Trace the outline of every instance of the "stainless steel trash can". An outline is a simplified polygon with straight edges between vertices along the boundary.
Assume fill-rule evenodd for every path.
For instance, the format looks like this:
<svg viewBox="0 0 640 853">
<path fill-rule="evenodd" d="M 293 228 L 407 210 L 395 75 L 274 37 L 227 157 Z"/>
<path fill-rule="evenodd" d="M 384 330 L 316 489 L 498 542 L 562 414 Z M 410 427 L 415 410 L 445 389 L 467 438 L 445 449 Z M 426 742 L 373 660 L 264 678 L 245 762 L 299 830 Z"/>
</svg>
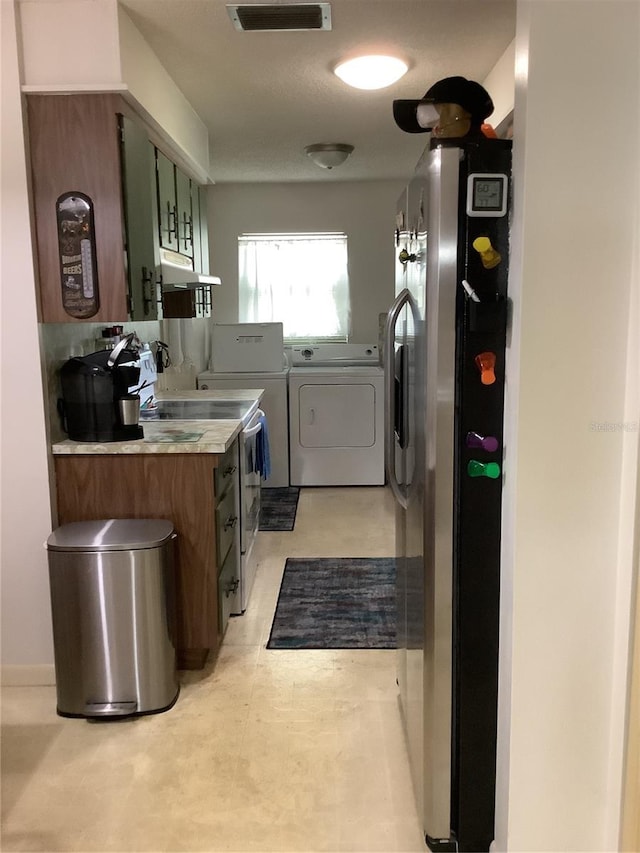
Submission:
<svg viewBox="0 0 640 853">
<path fill-rule="evenodd" d="M 173 547 L 175 536 L 172 522 L 156 519 L 109 519 L 66 524 L 55 530 L 47 540 L 53 628 L 58 715 L 73 717 L 120 717 L 168 710 L 177 700 L 179 691 L 175 643 L 175 590 Z"/>
</svg>

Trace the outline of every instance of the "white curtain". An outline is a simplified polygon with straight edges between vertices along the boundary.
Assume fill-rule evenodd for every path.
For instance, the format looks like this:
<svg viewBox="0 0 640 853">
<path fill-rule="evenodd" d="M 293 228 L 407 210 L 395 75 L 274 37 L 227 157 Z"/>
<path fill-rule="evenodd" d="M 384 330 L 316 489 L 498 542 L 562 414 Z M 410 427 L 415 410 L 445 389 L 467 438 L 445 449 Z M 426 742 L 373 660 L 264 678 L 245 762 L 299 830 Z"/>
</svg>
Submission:
<svg viewBox="0 0 640 853">
<path fill-rule="evenodd" d="M 282 322 L 285 339 L 314 339 L 349 340 L 350 314 L 347 238 L 344 234 L 269 235 L 244 235 L 239 238 L 239 317 L 241 322 Z"/>
</svg>

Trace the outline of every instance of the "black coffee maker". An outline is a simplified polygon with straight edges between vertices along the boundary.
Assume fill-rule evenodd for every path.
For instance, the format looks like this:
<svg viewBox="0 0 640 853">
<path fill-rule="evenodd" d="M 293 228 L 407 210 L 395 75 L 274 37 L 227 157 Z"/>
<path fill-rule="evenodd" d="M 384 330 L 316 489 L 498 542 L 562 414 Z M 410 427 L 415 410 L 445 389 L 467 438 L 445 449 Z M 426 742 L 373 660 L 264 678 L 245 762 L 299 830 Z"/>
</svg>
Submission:
<svg viewBox="0 0 640 853">
<path fill-rule="evenodd" d="M 128 335 L 112 350 L 99 351 L 83 357 L 75 357 L 65 362 L 60 371 L 62 398 L 57 402 L 65 431 L 71 440 L 98 443 L 139 439 L 143 437 L 143 428 L 136 423 L 124 423 L 121 413 L 121 401 L 132 399 L 128 389 L 138 384 L 141 369 L 131 362 L 138 361 L 138 353 L 132 343 L 135 335 Z"/>
</svg>

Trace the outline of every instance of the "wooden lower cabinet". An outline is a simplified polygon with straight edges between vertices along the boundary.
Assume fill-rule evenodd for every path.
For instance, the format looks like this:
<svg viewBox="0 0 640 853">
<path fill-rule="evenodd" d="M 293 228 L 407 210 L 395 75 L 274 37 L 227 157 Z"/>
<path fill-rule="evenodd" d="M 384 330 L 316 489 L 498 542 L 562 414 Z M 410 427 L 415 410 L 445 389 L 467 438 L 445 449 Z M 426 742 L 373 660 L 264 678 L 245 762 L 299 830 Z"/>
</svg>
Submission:
<svg viewBox="0 0 640 853">
<path fill-rule="evenodd" d="M 218 616 L 218 572 L 216 548 L 214 471 L 224 456 L 209 454 L 166 454 L 75 455 L 54 456 L 59 526 L 74 521 L 116 518 L 162 518 L 173 522 L 177 536 L 176 544 L 177 628 L 178 668 L 183 669 L 201 669 L 210 655 L 215 655 L 220 645 L 222 632 Z"/>
</svg>

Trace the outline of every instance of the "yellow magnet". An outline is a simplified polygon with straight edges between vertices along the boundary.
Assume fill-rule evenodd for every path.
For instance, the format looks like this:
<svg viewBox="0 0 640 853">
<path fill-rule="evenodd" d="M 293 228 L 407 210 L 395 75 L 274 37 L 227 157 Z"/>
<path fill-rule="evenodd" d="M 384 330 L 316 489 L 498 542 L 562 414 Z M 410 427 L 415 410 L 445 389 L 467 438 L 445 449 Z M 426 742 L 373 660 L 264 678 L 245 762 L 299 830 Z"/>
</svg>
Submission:
<svg viewBox="0 0 640 853">
<path fill-rule="evenodd" d="M 485 269 L 491 269 L 497 266 L 501 261 L 501 255 L 492 247 L 490 239 L 487 237 L 478 237 L 473 241 L 472 246 L 480 255 L 482 264 Z"/>
</svg>

